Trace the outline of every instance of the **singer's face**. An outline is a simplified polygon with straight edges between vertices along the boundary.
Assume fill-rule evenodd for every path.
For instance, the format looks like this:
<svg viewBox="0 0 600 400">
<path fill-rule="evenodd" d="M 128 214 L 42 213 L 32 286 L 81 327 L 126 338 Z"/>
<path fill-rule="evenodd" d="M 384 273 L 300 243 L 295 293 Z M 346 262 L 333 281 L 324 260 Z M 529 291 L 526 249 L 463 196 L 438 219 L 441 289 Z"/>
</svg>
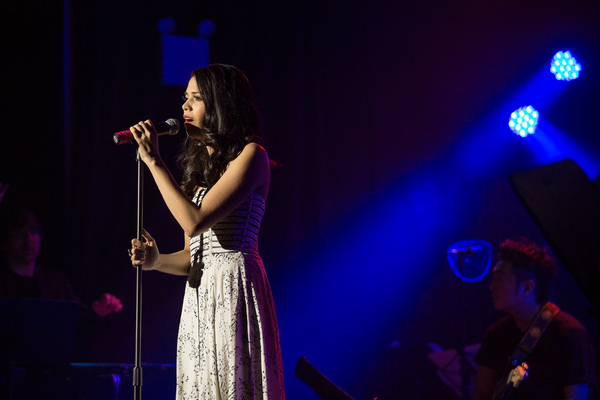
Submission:
<svg viewBox="0 0 600 400">
<path fill-rule="evenodd" d="M 194 77 L 192 77 L 189 82 L 184 97 L 185 102 L 182 104 L 184 123 L 188 136 L 196 139 L 203 140 L 200 128 L 204 117 L 205 107 L 201 92 Z"/>
</svg>

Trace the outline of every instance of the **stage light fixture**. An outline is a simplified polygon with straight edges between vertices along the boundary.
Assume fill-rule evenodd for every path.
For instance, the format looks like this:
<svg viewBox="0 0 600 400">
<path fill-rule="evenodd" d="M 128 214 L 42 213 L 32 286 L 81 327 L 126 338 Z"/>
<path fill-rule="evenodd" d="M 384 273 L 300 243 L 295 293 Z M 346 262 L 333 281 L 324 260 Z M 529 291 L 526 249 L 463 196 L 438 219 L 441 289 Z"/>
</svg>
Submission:
<svg viewBox="0 0 600 400">
<path fill-rule="evenodd" d="M 550 70 L 555 76 L 557 80 L 562 80 L 569 81 L 578 78 L 582 67 L 572 55 L 568 50 L 564 52 L 560 51 L 555 54 L 552 61 Z"/>
<path fill-rule="evenodd" d="M 511 113 L 511 116 L 508 124 L 511 130 L 516 134 L 522 137 L 526 137 L 526 136 L 534 133 L 538 122 L 539 117 L 539 113 L 531 106 L 526 106 L 518 109 Z"/>
</svg>

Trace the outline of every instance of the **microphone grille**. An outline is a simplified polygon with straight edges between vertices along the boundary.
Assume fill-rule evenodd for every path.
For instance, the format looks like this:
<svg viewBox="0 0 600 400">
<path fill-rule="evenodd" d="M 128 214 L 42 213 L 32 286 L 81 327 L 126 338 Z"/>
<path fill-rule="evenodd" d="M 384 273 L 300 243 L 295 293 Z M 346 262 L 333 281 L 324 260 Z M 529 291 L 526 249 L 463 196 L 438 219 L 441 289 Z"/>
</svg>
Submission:
<svg viewBox="0 0 600 400">
<path fill-rule="evenodd" d="M 177 134 L 180 128 L 180 124 L 178 120 L 171 118 L 170 118 L 165 121 L 170 127 L 171 127 L 168 133 L 168 135 L 173 135 Z"/>
</svg>

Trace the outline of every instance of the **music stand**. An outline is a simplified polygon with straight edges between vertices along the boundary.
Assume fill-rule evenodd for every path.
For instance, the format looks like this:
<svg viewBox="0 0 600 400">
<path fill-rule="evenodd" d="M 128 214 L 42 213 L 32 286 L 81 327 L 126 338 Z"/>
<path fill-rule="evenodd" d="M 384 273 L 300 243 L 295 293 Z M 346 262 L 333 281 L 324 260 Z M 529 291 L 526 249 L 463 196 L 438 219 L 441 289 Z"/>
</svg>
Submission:
<svg viewBox="0 0 600 400">
<path fill-rule="evenodd" d="M 28 369 L 41 367 L 55 370 L 67 367 L 71 361 L 76 333 L 79 309 L 79 303 L 70 301 L 27 299 L 8 299 L 2 298 L 0 302 L 0 364 L 2 374 L 6 374 L 4 393 L 4 398 L 12 400 L 14 387 L 17 382 L 15 372 L 20 368 Z M 33 379 L 26 384 L 36 386 L 38 382 Z"/>
<path fill-rule="evenodd" d="M 311 364 L 308 361 L 305 357 L 300 357 L 295 367 L 294 375 L 300 379 L 309 386 L 324 400 L 354 400 L 352 397 L 332 382 L 324 375 L 320 372 Z"/>
<path fill-rule="evenodd" d="M 64 366 L 70 364 L 73 351 L 79 310 L 79 304 L 71 301 L 27 299 L 0 299 L 0 319 L 2 323 L 0 327 L 0 338 L 2 338 L 2 351 L 0 355 L 0 363 L 6 366 Z"/>
<path fill-rule="evenodd" d="M 463 386 L 462 378 L 464 374 L 463 369 L 464 367 L 461 361 L 461 356 L 464 357 L 470 369 L 477 371 L 477 365 L 473 360 L 481 344 L 473 344 L 475 345 L 466 346 L 462 355 L 456 349 L 452 349 L 429 353 L 427 356 L 432 363 L 436 366 L 438 377 L 449 387 L 454 391 L 460 399 L 463 395 Z M 474 375 L 470 375 L 470 381 L 468 386 L 472 388 Z"/>
</svg>

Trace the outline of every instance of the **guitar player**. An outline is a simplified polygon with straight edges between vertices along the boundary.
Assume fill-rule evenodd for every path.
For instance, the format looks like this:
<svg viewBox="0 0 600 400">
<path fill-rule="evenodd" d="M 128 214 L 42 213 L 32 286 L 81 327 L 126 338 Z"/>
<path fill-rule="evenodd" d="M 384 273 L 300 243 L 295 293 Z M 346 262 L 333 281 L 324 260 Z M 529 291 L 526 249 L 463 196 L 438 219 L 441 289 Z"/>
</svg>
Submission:
<svg viewBox="0 0 600 400">
<path fill-rule="evenodd" d="M 508 399 L 565 399 L 582 400 L 593 399 L 596 382 L 593 348 L 586 330 L 577 320 L 547 301 L 556 271 L 555 263 L 545 250 L 525 239 L 520 241 L 507 240 L 500 244 L 499 260 L 493 271 L 493 279 L 490 286 L 494 309 L 508 313 L 487 330 L 480 348 L 474 360 L 479 366 L 475 379 L 473 400 Z M 527 376 L 512 387 L 505 386 L 510 371 L 519 366 L 526 362 Z M 510 363 L 509 358 L 518 360 Z"/>
</svg>

